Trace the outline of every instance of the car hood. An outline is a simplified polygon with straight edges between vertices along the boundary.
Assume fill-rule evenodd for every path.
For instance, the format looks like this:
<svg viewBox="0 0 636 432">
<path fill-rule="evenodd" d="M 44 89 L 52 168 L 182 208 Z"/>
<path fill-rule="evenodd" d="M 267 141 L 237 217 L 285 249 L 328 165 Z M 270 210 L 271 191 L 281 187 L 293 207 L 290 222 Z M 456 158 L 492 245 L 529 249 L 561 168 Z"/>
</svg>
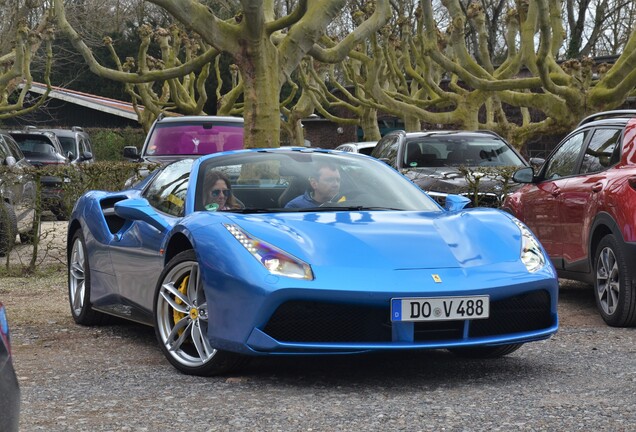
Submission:
<svg viewBox="0 0 636 432">
<path fill-rule="evenodd" d="M 450 167 L 432 167 L 428 168 L 406 169 L 402 171 L 404 175 L 424 190 L 431 191 L 449 193 L 462 193 L 468 190 L 470 186 L 464 175 L 458 168 Z M 499 193 L 503 191 L 503 183 L 489 175 L 484 175 L 479 182 L 479 190 L 485 192 L 492 192 Z M 466 167 L 473 173 L 480 173 L 479 167 Z M 492 172 L 492 167 L 490 167 L 482 173 L 484 174 Z M 515 183 L 510 182 L 509 187 Z"/>
<path fill-rule="evenodd" d="M 518 261 L 520 257 L 520 231 L 507 216 L 498 210 L 488 209 L 476 209 L 454 213 L 445 212 L 433 213 L 380 211 L 370 212 L 309 212 L 279 213 L 275 215 L 256 215 L 226 214 L 229 219 L 248 233 L 314 265 L 360 267 L 383 269 L 422 269 L 470 267 L 505 261 Z"/>
<path fill-rule="evenodd" d="M 34 167 L 38 167 L 43 165 L 54 164 L 71 163 L 67 159 L 60 155 L 59 157 L 55 156 L 46 156 L 42 157 L 34 156 L 30 156 L 26 158 L 29 163 Z"/>
</svg>

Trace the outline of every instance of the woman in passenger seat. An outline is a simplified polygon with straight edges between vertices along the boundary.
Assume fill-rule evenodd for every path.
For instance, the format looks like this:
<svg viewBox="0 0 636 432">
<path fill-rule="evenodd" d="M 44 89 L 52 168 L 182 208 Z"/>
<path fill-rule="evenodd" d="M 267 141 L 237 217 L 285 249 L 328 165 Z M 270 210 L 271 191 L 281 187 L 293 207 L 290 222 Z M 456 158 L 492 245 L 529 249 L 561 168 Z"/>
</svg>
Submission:
<svg viewBox="0 0 636 432">
<path fill-rule="evenodd" d="M 232 193 L 231 184 L 229 178 L 223 173 L 219 171 L 211 171 L 206 174 L 204 192 L 205 190 L 204 204 L 205 202 L 205 209 L 210 211 L 238 209 L 242 207 Z"/>
</svg>

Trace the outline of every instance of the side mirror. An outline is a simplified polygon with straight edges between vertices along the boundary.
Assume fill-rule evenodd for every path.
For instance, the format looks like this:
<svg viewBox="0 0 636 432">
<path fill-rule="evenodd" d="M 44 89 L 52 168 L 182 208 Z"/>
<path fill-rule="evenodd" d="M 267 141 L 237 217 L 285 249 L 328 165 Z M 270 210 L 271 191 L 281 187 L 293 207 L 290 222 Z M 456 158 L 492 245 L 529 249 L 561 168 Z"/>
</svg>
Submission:
<svg viewBox="0 0 636 432">
<path fill-rule="evenodd" d="M 3 164 L 4 165 L 10 167 L 14 166 L 17 162 L 15 158 L 12 156 L 8 156 L 4 159 Z"/>
<path fill-rule="evenodd" d="M 75 156 L 73 152 L 67 152 L 66 156 L 70 161 L 71 159 L 71 161 L 75 159 Z"/>
<path fill-rule="evenodd" d="M 93 155 L 92 152 L 86 151 L 81 155 L 81 159 L 84 160 L 89 160 L 93 159 Z"/>
<path fill-rule="evenodd" d="M 123 149 L 123 157 L 129 159 L 138 159 L 139 155 L 139 153 L 137 147 L 133 146 L 125 146 Z"/>
<path fill-rule="evenodd" d="M 534 179 L 534 167 L 526 167 L 518 170 L 513 174 L 512 179 L 514 182 L 521 183 L 533 183 Z"/>
<path fill-rule="evenodd" d="M 529 162 L 531 166 L 537 168 L 541 166 L 545 163 L 545 159 L 544 158 L 540 158 L 534 157 L 535 158 L 530 158 Z"/>
<path fill-rule="evenodd" d="M 466 197 L 460 195 L 450 194 L 446 196 L 444 208 L 448 211 L 458 211 L 463 209 L 472 201 Z"/>
<path fill-rule="evenodd" d="M 139 220 L 147 223 L 161 232 L 166 232 L 171 227 L 169 223 L 152 208 L 146 199 L 138 198 L 134 199 L 126 199 L 115 203 L 114 208 L 115 214 L 127 220 Z"/>
</svg>

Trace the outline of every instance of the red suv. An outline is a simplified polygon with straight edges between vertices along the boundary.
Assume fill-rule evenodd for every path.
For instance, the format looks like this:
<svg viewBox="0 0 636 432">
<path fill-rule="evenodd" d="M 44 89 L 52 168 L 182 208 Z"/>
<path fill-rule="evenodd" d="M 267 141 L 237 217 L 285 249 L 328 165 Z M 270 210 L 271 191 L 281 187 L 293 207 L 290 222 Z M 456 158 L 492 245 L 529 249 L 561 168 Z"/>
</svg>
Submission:
<svg viewBox="0 0 636 432">
<path fill-rule="evenodd" d="M 597 113 L 584 119 L 552 152 L 536 174 L 531 166 L 518 170 L 514 175 L 514 180 L 525 185 L 507 197 L 503 207 L 528 225 L 539 238 L 553 262 L 560 277 L 588 282 L 594 285 L 596 302 L 600 313 L 607 324 L 614 326 L 636 326 L 636 110 L 620 110 Z"/>
</svg>

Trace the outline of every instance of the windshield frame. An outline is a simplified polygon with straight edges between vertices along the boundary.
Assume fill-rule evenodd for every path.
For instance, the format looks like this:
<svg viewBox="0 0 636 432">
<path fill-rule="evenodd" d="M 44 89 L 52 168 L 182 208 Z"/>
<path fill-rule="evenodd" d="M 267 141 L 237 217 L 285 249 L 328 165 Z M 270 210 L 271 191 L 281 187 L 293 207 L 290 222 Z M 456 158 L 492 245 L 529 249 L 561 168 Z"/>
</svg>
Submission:
<svg viewBox="0 0 636 432">
<path fill-rule="evenodd" d="M 204 200 L 206 186 L 205 181 L 206 175 L 213 170 L 221 171 L 230 178 L 232 192 L 245 206 L 229 210 L 244 213 L 379 210 L 414 211 L 439 212 L 443 210 L 438 204 L 416 185 L 394 169 L 383 163 L 367 156 L 351 153 L 305 150 L 257 150 L 205 158 L 199 165 L 196 184 L 191 184 L 194 188 L 193 211 L 204 211 L 206 207 Z M 287 208 L 278 201 L 281 195 L 290 188 L 294 181 L 304 181 L 308 186 L 310 174 L 319 163 L 330 163 L 338 167 L 341 177 L 341 187 L 337 200 L 307 208 Z M 256 205 L 247 198 L 251 194 L 261 200 L 261 204 Z M 260 173 L 261 178 L 250 178 L 246 172 Z M 269 178 L 263 174 L 269 170 Z"/>
</svg>

